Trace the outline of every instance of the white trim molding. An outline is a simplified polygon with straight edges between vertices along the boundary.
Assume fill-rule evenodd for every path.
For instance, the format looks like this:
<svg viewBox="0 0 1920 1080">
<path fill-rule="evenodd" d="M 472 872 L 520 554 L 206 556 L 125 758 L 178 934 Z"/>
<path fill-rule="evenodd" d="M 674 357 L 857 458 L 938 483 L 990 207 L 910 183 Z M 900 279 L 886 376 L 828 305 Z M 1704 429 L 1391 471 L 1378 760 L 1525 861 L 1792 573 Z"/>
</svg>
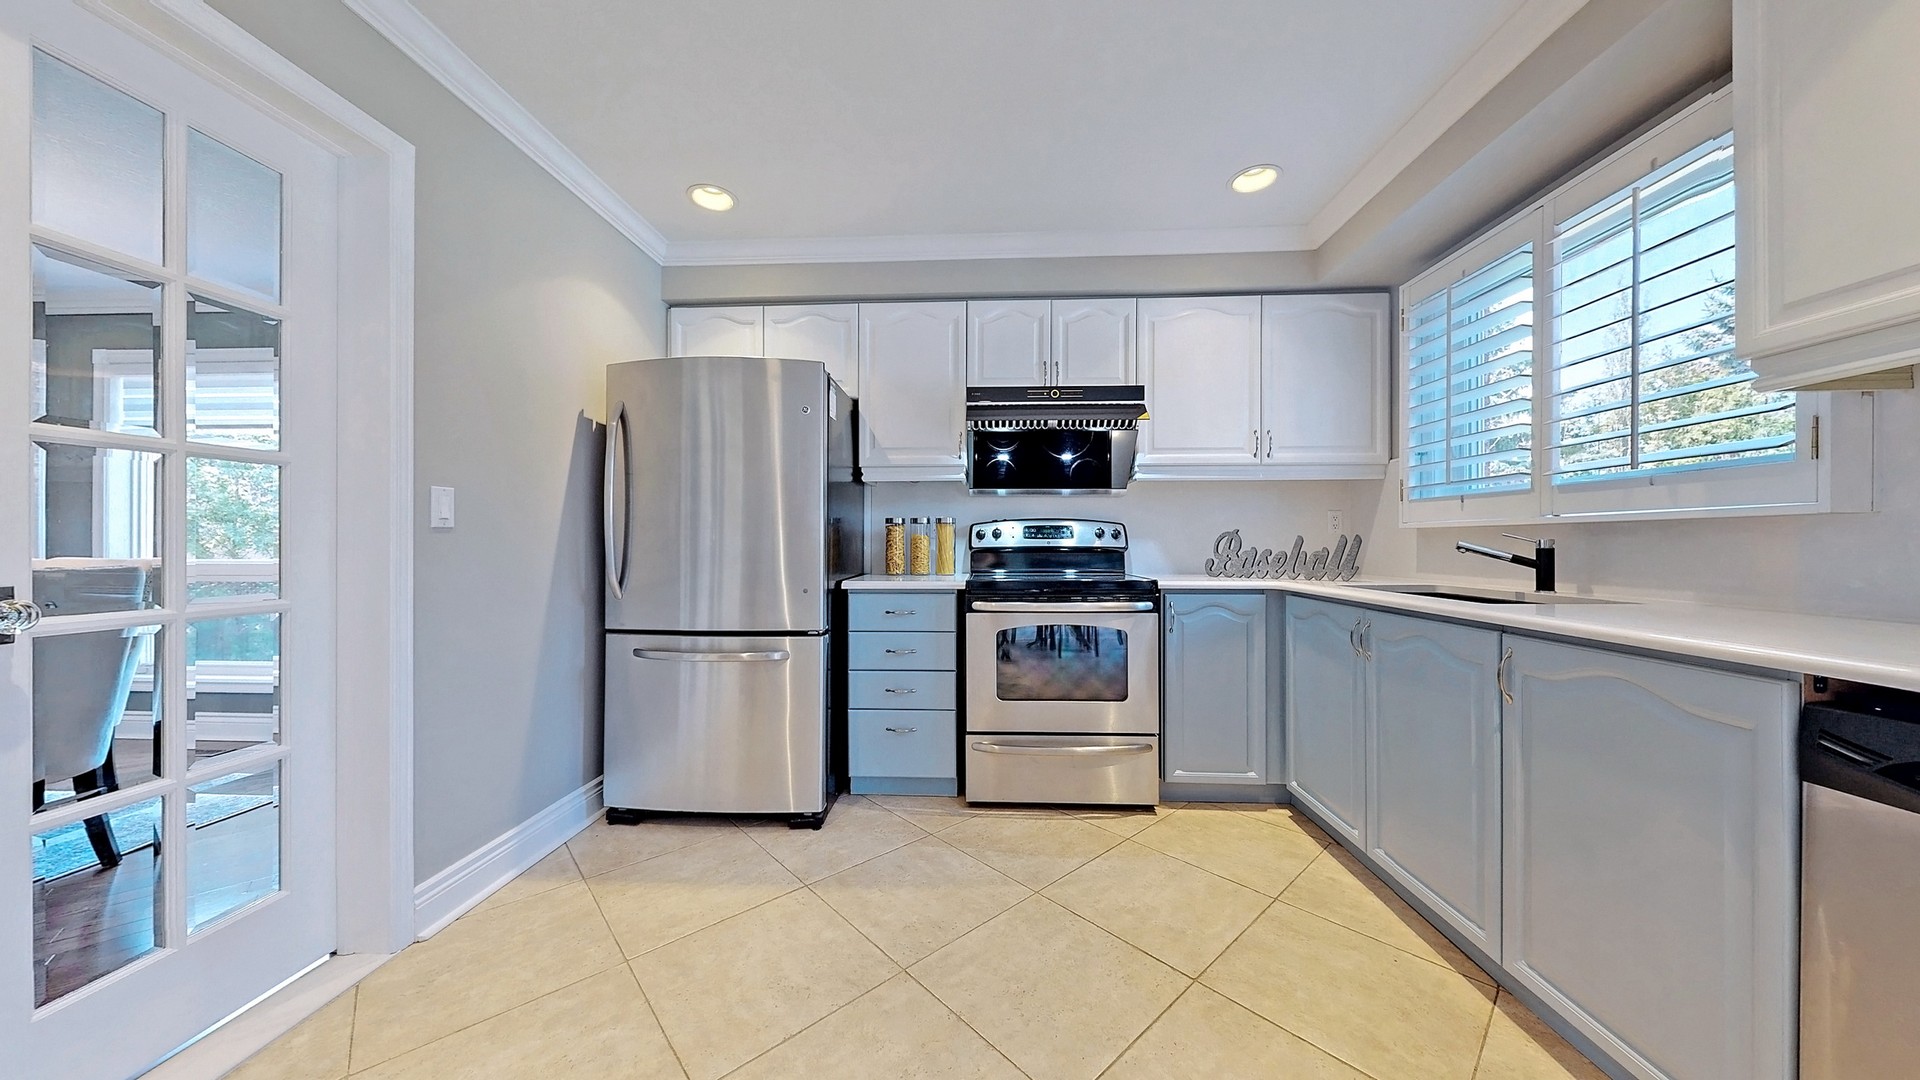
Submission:
<svg viewBox="0 0 1920 1080">
<path fill-rule="evenodd" d="M 594 821 L 602 809 L 602 779 L 596 778 L 422 883 L 415 890 L 417 938 L 425 941 L 567 842 Z"/>
<path fill-rule="evenodd" d="M 668 239 L 408 0 L 344 0 L 346 5 L 663 267 L 1188 255 L 1316 250 L 1580 9 L 1588 0 L 1528 0 L 1484 41 L 1307 224 L 1184 230 L 767 238 L 690 241 Z M 163 4 L 193 0 L 154 0 Z"/>
<path fill-rule="evenodd" d="M 408 0 L 345 0 L 346 5 L 652 258 L 665 265 L 670 244 L 662 234 L 464 52 Z"/>
<path fill-rule="evenodd" d="M 142 1080 L 197 1080 L 225 1076 L 354 986 L 393 957 L 380 953 L 326 958 L 202 1034 L 142 1076 Z"/>
</svg>

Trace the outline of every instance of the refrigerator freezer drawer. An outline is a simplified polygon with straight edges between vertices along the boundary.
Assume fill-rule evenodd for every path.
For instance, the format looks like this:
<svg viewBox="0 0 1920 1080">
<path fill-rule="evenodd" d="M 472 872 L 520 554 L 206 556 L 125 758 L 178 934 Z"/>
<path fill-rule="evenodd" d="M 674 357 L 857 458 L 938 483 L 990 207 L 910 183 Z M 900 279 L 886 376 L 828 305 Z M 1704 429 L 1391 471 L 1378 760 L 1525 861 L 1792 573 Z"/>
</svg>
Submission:
<svg viewBox="0 0 1920 1080">
<path fill-rule="evenodd" d="M 966 799 L 970 802 L 1077 804 L 1152 805 L 1159 801 L 1159 740 L 1157 736 L 1018 736 L 968 733 L 964 741 L 966 757 Z"/>
<path fill-rule="evenodd" d="M 606 636 L 605 763 L 604 801 L 610 807 L 644 810 L 724 813 L 807 814 L 824 810 L 827 772 L 827 640 L 823 637 L 685 637 L 612 633 Z"/>
</svg>

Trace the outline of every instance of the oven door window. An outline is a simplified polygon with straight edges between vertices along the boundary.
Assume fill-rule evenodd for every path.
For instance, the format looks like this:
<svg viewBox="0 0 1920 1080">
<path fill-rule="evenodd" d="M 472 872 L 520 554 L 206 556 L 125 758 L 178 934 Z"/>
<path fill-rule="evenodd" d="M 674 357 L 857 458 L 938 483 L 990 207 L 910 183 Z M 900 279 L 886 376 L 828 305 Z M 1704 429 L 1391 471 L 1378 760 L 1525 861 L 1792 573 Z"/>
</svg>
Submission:
<svg viewBox="0 0 1920 1080">
<path fill-rule="evenodd" d="M 1026 625 L 1001 631 L 996 635 L 996 694 L 1002 701 L 1119 702 L 1128 699 L 1128 636 L 1125 631 L 1109 627 L 1067 624 Z"/>
<path fill-rule="evenodd" d="M 1012 431 L 979 431 L 972 434 L 972 487 L 984 489 L 1025 489 L 1046 490 L 1107 489 L 1113 487 L 1112 436 L 1108 431 L 1065 429 L 1036 429 Z"/>
</svg>

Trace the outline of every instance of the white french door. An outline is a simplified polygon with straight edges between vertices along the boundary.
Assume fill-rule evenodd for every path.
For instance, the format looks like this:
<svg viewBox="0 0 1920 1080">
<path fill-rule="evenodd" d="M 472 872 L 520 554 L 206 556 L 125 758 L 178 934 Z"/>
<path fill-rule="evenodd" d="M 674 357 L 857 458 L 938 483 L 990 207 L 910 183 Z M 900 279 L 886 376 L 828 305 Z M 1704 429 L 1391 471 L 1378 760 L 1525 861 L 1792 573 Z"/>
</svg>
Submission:
<svg viewBox="0 0 1920 1080">
<path fill-rule="evenodd" d="M 111 1080 L 131 1076 L 334 949 L 334 678 L 336 158 L 236 97 L 64 0 L 0 4 L 0 325 L 0 597 L 14 589 L 16 617 L 42 619 L 0 650 L 0 1045 L 5 1075 Z"/>
</svg>

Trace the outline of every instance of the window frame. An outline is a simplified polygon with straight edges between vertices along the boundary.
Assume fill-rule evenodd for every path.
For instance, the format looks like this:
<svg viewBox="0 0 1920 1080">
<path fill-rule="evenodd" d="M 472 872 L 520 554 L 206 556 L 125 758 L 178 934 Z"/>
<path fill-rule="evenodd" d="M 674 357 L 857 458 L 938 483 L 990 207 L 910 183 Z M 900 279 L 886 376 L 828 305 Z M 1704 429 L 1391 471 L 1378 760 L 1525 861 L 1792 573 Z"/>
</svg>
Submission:
<svg viewBox="0 0 1920 1080">
<path fill-rule="evenodd" d="M 1714 466 L 1563 484 L 1553 483 L 1551 436 L 1553 409 L 1554 241 L 1558 225 L 1579 216 L 1669 162 L 1733 130 L 1731 87 L 1723 87 L 1698 99 L 1506 217 L 1403 286 L 1399 292 L 1401 329 L 1396 351 L 1401 526 L 1550 524 L 1554 522 L 1771 515 L 1871 510 L 1872 400 L 1870 393 L 1800 392 L 1796 404 L 1796 442 L 1793 460 Z M 1462 279 L 1530 240 L 1534 246 L 1533 470 L 1527 491 L 1413 500 L 1408 492 L 1411 403 L 1406 370 L 1409 314 L 1415 304 L 1444 284 Z"/>
</svg>

